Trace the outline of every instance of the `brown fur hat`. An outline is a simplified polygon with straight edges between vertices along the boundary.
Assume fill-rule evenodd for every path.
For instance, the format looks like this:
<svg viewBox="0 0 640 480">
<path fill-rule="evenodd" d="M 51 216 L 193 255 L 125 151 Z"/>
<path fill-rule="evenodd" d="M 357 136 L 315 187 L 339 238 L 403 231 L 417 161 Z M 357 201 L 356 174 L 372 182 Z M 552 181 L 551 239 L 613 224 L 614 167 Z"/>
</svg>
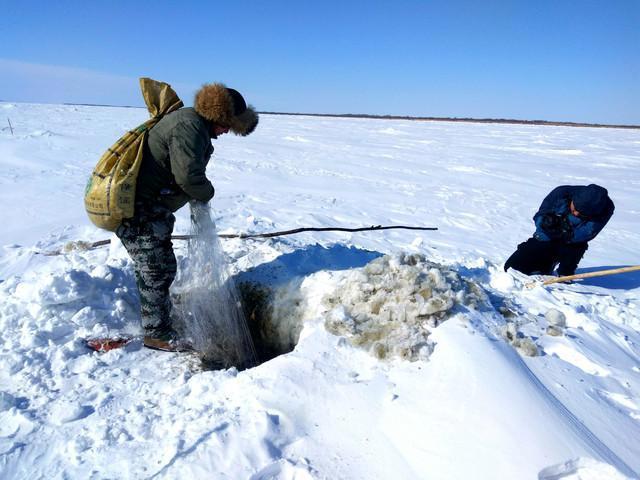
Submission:
<svg viewBox="0 0 640 480">
<path fill-rule="evenodd" d="M 235 134 L 245 136 L 253 132 L 258 124 L 259 117 L 255 110 L 251 105 L 247 106 L 237 91 L 232 95 L 231 90 L 221 83 L 204 84 L 201 89 L 196 93 L 194 105 L 196 112 L 206 119 L 219 125 L 227 127 Z M 242 101 L 239 103 L 237 99 L 238 95 Z"/>
</svg>

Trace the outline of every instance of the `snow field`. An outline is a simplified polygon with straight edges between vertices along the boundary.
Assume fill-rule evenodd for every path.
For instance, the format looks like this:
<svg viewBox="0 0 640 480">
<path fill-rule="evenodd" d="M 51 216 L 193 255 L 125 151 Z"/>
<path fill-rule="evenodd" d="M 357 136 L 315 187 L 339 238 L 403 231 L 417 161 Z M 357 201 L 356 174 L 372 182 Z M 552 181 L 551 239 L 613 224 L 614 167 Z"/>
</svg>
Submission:
<svg viewBox="0 0 640 480">
<path fill-rule="evenodd" d="M 531 279 L 501 270 L 501 263 L 532 231 L 531 217 L 543 197 L 555 184 L 596 182 L 608 187 L 617 211 L 601 235 L 591 243 L 580 270 L 636 264 L 640 234 L 637 201 L 640 140 L 636 131 L 601 129 L 264 116 L 257 132 L 249 138 L 224 137 L 218 141 L 209 173 L 216 186 L 215 221 L 222 232 L 262 232 L 304 226 L 354 226 L 400 223 L 438 226 L 440 231 L 421 234 L 399 231 L 353 234 L 319 233 L 261 241 L 222 240 L 235 279 L 267 288 L 268 335 L 287 353 L 249 370 L 202 371 L 194 356 L 147 351 L 136 341 L 121 350 L 97 355 L 86 350 L 81 341 L 89 335 L 138 332 L 138 302 L 130 259 L 114 236 L 109 247 L 48 257 L 35 252 L 58 250 L 71 241 L 110 238 L 87 223 L 81 201 L 85 179 L 100 154 L 124 130 L 144 120 L 144 110 L 46 105 L 0 104 L 16 131 L 0 130 L 0 200 L 2 206 L 0 265 L 0 478 L 298 478 L 538 478 L 542 479 L 637 478 L 640 467 L 640 342 L 639 275 L 634 273 L 549 287 L 523 288 Z M 415 314 L 434 297 L 455 305 L 422 336 L 402 321 L 383 361 L 374 342 L 355 347 L 353 329 L 335 336 L 324 326 L 337 316 L 352 322 L 384 312 L 411 311 L 411 292 L 420 291 L 423 279 L 433 292 L 416 300 Z M 528 339 L 537 349 L 533 358 L 511 348 L 514 339 Z M 412 363 L 399 357 L 424 340 L 428 346 L 428 361 L 417 351 Z M 188 212 L 179 212 L 176 233 L 189 231 Z M 187 257 L 186 244 L 175 241 L 179 262 Z M 390 291 L 380 300 L 366 285 Z M 398 258 L 421 258 L 415 265 L 402 265 Z M 455 292 L 477 295 L 480 300 L 469 302 Z"/>
</svg>

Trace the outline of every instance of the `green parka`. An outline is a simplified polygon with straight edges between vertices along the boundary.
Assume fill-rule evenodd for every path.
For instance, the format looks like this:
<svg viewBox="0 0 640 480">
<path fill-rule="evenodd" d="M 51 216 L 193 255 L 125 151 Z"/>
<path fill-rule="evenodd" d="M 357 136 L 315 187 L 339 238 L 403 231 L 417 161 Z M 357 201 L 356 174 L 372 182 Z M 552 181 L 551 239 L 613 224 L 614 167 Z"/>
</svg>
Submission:
<svg viewBox="0 0 640 480">
<path fill-rule="evenodd" d="M 214 188 L 206 176 L 205 170 L 214 149 L 211 143 L 212 122 L 204 118 L 192 108 L 182 108 L 165 116 L 150 130 L 144 148 L 144 154 L 136 186 L 136 202 L 151 204 L 158 203 L 175 212 L 192 199 L 207 202 L 214 196 Z"/>
<path fill-rule="evenodd" d="M 258 114 L 252 106 L 247 104 L 240 93 L 220 83 L 204 84 L 196 94 L 194 101 L 194 108 L 182 108 L 166 115 L 150 130 L 144 148 L 143 157 L 136 185 L 136 203 L 164 205 L 174 212 L 191 199 L 207 202 L 214 196 L 214 188 L 206 176 L 205 169 L 213 151 L 211 143 L 211 134 L 214 123 L 219 126 L 229 128 L 234 134 L 244 136 L 251 134 L 255 129 L 259 120 Z"/>
</svg>

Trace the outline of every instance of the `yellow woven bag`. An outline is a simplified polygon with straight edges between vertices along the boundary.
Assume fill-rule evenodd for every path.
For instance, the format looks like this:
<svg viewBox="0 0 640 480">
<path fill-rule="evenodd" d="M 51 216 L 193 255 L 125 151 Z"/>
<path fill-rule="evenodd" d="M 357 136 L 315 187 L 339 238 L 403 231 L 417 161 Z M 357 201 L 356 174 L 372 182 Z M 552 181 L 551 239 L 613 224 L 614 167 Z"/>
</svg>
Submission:
<svg viewBox="0 0 640 480">
<path fill-rule="evenodd" d="M 140 78 L 140 87 L 151 118 L 134 129 L 127 132 L 110 148 L 102 155 L 88 181 L 84 198 L 85 208 L 90 219 L 96 226 L 114 232 L 124 219 L 133 217 L 134 211 L 135 191 L 137 178 L 143 154 L 145 140 L 149 130 L 165 115 L 182 107 L 183 103 L 169 84 L 146 78 Z"/>
</svg>

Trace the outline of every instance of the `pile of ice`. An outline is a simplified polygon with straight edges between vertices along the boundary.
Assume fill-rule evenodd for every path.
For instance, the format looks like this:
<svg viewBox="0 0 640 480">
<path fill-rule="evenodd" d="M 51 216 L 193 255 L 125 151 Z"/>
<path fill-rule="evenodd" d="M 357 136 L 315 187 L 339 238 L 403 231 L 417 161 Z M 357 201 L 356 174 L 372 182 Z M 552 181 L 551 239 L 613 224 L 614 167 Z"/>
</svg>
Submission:
<svg viewBox="0 0 640 480">
<path fill-rule="evenodd" d="M 502 327 L 501 331 L 502 337 L 521 355 L 533 357 L 539 355 L 538 347 L 531 337 L 527 336 L 521 331 L 518 329 L 518 325 L 514 322 L 508 322 Z"/>
<path fill-rule="evenodd" d="M 327 309 L 325 327 L 334 334 L 344 336 L 354 345 L 364 348 L 380 359 L 396 357 L 412 361 L 429 358 L 435 345 L 429 338 L 433 329 L 443 322 L 455 316 L 464 317 L 466 309 L 488 304 L 487 296 L 479 285 L 463 278 L 455 271 L 445 266 L 426 260 L 424 256 L 415 254 L 400 254 L 393 256 L 384 256 L 374 260 L 361 269 L 351 271 L 342 278 L 333 292 L 326 295 L 323 301 Z"/>
<path fill-rule="evenodd" d="M 500 328 L 500 333 L 503 339 L 513 347 L 522 355 L 532 357 L 540 355 L 540 351 L 541 347 L 534 340 L 546 335 L 557 337 L 564 335 L 567 326 L 565 314 L 559 310 L 552 308 L 548 309 L 544 315 L 544 321 L 540 318 L 525 313 L 519 315 L 510 308 L 504 306 L 499 309 L 506 321 Z"/>
</svg>

